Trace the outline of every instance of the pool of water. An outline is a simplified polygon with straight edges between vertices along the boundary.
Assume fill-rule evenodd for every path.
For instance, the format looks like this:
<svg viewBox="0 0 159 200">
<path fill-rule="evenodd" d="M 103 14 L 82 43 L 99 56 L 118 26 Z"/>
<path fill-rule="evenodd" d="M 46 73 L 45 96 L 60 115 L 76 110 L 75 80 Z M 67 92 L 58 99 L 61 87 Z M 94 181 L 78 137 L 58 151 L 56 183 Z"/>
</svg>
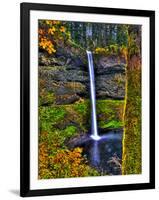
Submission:
<svg viewBox="0 0 159 200">
<path fill-rule="evenodd" d="M 87 159 L 90 165 L 95 168 L 103 175 L 109 174 L 110 175 L 120 175 L 121 173 L 121 166 L 122 146 L 122 135 L 123 131 L 121 130 L 116 130 L 114 131 L 110 131 L 106 133 L 101 136 L 100 140 L 95 140 L 91 139 L 82 144 L 81 147 L 83 147 L 83 151 L 84 155 Z"/>
</svg>

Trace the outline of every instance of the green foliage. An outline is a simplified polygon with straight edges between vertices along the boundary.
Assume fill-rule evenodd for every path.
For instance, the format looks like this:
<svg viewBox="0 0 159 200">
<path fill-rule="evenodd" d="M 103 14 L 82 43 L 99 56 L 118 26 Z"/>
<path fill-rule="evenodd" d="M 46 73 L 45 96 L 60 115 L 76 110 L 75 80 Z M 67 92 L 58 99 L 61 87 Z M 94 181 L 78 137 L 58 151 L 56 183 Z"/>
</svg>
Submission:
<svg viewBox="0 0 159 200">
<path fill-rule="evenodd" d="M 131 56 L 139 54 L 140 50 L 139 47 L 134 44 L 134 46 L 133 44 L 129 50 L 129 55 Z"/>
<path fill-rule="evenodd" d="M 67 41 L 68 46 L 69 45 L 72 45 L 70 46 L 76 48 L 80 49 L 85 52 L 86 49 L 82 47 L 79 43 L 77 43 L 74 41 L 70 39 Z"/>
<path fill-rule="evenodd" d="M 64 119 L 66 112 L 64 108 L 62 107 L 58 107 L 54 106 L 46 107 L 43 106 L 39 107 L 39 118 L 40 130 L 45 131 L 51 131 L 54 125 L 55 125 L 60 121 Z"/>
<path fill-rule="evenodd" d="M 55 99 L 55 98 L 54 94 L 50 92 L 46 92 L 45 88 L 44 90 L 42 90 L 39 94 L 39 106 L 44 105 L 50 105 L 54 103 Z"/>
<path fill-rule="evenodd" d="M 112 129 L 117 128 L 123 127 L 123 122 L 122 121 L 118 121 L 112 120 L 113 121 L 108 121 L 110 122 L 106 123 L 102 121 L 100 123 L 100 127 L 103 128 L 114 128 Z"/>
<path fill-rule="evenodd" d="M 65 136 L 66 134 L 66 137 L 69 137 L 74 136 L 77 131 L 77 127 L 72 125 L 69 126 L 68 125 L 64 131 Z"/>
<path fill-rule="evenodd" d="M 107 47 L 110 54 L 118 54 L 120 48 L 118 44 L 112 44 Z"/>
<path fill-rule="evenodd" d="M 66 22 L 65 25 L 69 31 L 70 33 L 71 40 L 78 44 L 84 48 L 87 49 L 91 46 L 91 50 L 94 46 L 94 48 L 99 47 L 103 47 L 107 45 L 117 44 L 121 46 L 122 45 L 127 45 L 128 31 L 128 25 L 118 24 L 110 24 L 100 23 L 80 22 Z"/>
<path fill-rule="evenodd" d="M 123 126 L 123 119 L 124 105 L 124 101 L 120 100 L 98 100 L 97 103 L 97 111 L 99 127 L 102 128 L 119 128 Z"/>
<path fill-rule="evenodd" d="M 108 46 L 104 47 L 96 47 L 94 51 L 94 54 L 99 55 L 109 56 L 114 55 L 118 56 L 121 55 L 125 56 L 125 51 L 127 51 L 127 47 L 123 45 L 121 45 L 121 46 L 116 43 L 117 44 L 112 44 Z"/>
<path fill-rule="evenodd" d="M 98 47 L 96 48 L 95 49 L 94 53 L 97 54 L 105 55 L 109 55 L 109 49 L 107 48 Z"/>
<path fill-rule="evenodd" d="M 118 46 L 123 46 L 121 45 L 126 46 L 127 46 L 128 42 L 128 27 L 130 26 L 126 25 L 122 25 L 118 26 L 117 43 L 118 44 L 120 45 Z"/>
<path fill-rule="evenodd" d="M 137 43 L 136 38 L 136 33 L 131 33 L 128 38 L 129 53 L 129 58 L 130 58 L 134 55 L 138 55 L 140 52 L 140 48 Z"/>
<path fill-rule="evenodd" d="M 84 115 L 89 112 L 90 101 L 85 100 L 85 101 L 78 103 L 75 104 L 74 107 L 77 112 Z"/>
</svg>

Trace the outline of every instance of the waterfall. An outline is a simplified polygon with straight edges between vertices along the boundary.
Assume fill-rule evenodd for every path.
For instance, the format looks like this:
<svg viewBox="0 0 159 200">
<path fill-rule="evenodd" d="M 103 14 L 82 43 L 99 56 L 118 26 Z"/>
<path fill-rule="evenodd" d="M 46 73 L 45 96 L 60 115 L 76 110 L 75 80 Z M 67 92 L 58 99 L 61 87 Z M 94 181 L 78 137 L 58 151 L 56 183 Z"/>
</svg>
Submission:
<svg viewBox="0 0 159 200">
<path fill-rule="evenodd" d="M 99 140 L 100 138 L 98 134 L 97 122 L 96 111 L 96 102 L 95 85 L 94 68 L 93 63 L 92 52 L 90 51 L 85 51 L 87 52 L 88 62 L 89 72 L 90 82 L 90 86 L 91 102 L 91 137 L 95 140 Z"/>
</svg>

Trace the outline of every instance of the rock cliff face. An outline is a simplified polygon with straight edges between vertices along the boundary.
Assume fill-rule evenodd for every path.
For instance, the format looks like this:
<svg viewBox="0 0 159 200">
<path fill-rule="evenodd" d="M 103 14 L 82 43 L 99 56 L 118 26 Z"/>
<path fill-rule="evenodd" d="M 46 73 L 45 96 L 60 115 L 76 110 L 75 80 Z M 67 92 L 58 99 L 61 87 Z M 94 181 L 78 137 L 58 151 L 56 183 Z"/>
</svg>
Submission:
<svg viewBox="0 0 159 200">
<path fill-rule="evenodd" d="M 41 101 L 41 104 L 49 104 L 51 98 L 47 98 L 49 99 L 48 103 L 46 98 L 43 98 L 49 94 L 53 96 L 52 100 L 56 104 L 68 104 L 73 103 L 82 99 L 83 98 L 89 98 L 89 82 L 88 67 L 86 53 L 78 54 L 59 52 L 55 56 L 49 57 L 43 53 L 39 53 L 39 93 L 43 93 Z M 124 99 L 125 93 L 125 60 L 122 58 L 116 56 L 112 56 L 94 55 L 95 78 L 96 80 L 96 91 L 97 99 Z"/>
</svg>

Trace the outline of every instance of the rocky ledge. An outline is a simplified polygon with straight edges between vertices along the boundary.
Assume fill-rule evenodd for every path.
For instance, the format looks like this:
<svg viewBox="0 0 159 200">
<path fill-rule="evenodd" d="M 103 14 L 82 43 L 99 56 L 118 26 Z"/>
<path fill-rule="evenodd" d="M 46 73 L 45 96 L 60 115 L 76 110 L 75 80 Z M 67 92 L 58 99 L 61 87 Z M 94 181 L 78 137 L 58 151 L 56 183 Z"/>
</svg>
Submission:
<svg viewBox="0 0 159 200">
<path fill-rule="evenodd" d="M 44 91 L 45 93 L 54 94 L 54 104 L 66 104 L 73 103 L 79 100 L 84 97 L 89 98 L 89 79 L 88 68 L 86 58 L 82 59 L 79 54 L 79 56 L 72 56 L 65 54 L 61 55 L 57 55 L 50 57 L 45 54 L 41 53 L 39 55 L 39 82 L 40 86 L 39 88 L 39 92 Z M 115 99 L 123 99 L 125 95 L 125 59 L 115 56 L 99 56 L 94 55 L 94 60 L 96 83 L 96 94 L 98 99 L 108 99 L 106 98 Z"/>
</svg>

